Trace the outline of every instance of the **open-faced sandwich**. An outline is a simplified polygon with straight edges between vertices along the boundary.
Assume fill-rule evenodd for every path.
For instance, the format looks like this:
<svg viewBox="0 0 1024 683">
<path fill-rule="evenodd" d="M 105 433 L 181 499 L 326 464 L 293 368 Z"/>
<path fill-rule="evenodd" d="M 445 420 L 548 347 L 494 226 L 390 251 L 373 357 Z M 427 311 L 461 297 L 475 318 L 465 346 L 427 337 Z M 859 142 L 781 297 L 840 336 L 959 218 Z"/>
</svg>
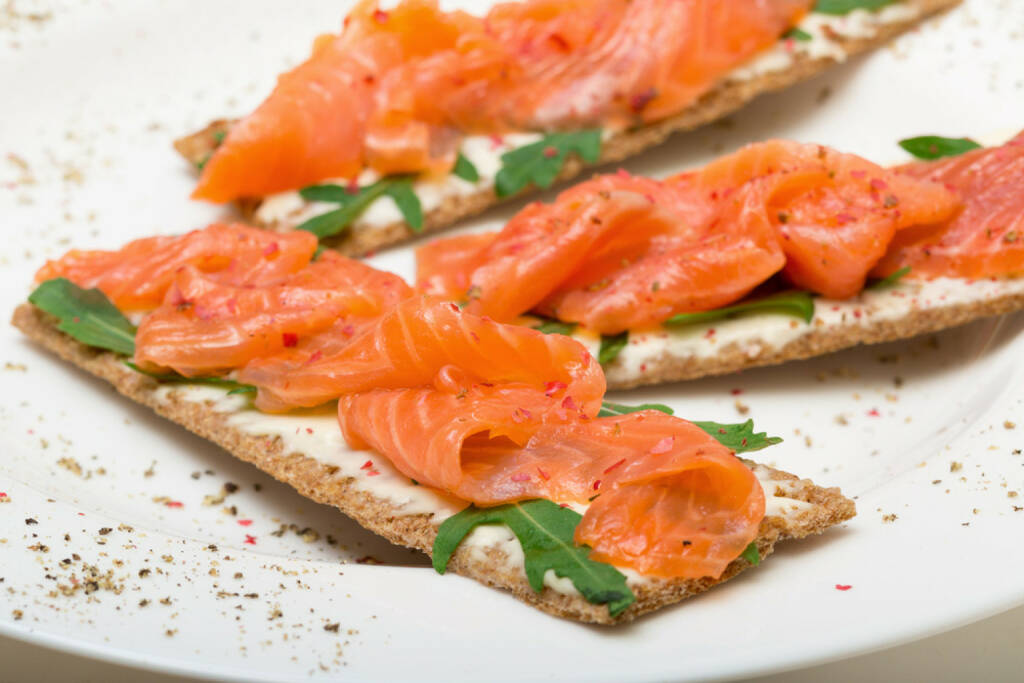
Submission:
<svg viewBox="0 0 1024 683">
<path fill-rule="evenodd" d="M 531 203 L 499 231 L 442 238 L 418 250 L 418 284 L 424 291 L 463 302 L 468 312 L 572 335 L 587 345 L 604 366 L 611 389 L 719 374 L 816 355 L 860 344 L 894 340 L 1024 308 L 1024 137 L 1023 133 L 1000 147 L 984 148 L 969 140 L 926 137 L 904 141 L 904 146 L 930 159 L 890 168 L 818 145 L 776 141 L 753 144 L 697 170 L 658 180 L 621 173 L 595 177 L 562 193 L 553 204 Z"/>
<path fill-rule="evenodd" d="M 885 42 L 959 0 L 533 0 L 495 5 L 484 17 L 440 10 L 434 0 L 405 0 L 385 12 L 373 0 L 364 0 L 350 13 L 340 34 L 319 37 L 309 60 L 280 77 L 276 89 L 254 112 L 239 120 L 221 120 L 175 143 L 180 152 L 202 170 L 194 198 L 239 204 L 252 224 L 277 230 L 307 229 L 347 254 L 358 255 L 408 239 L 417 232 L 441 229 L 504 198 L 578 174 L 585 164 L 620 160 L 664 140 L 673 131 L 691 129 L 726 115 L 762 93 L 783 88 Z"/>
<path fill-rule="evenodd" d="M 72 251 L 38 271 L 36 291 L 14 313 L 14 324 L 48 350 L 114 385 L 117 390 L 259 467 L 314 500 L 333 505 L 387 539 L 431 554 L 438 571 L 449 569 L 503 589 L 549 613 L 585 621 L 614 624 L 693 595 L 761 561 L 778 541 L 819 532 L 854 515 L 854 504 L 837 492 L 737 456 L 777 442 L 747 424 L 690 423 L 659 406 L 628 407 L 606 403 L 604 372 L 583 345 L 569 337 L 498 322 L 461 309 L 455 303 L 415 292 L 399 277 L 318 248 L 315 236 L 303 230 L 284 235 L 238 225 L 216 224 L 184 235 L 139 239 L 116 251 Z"/>
</svg>

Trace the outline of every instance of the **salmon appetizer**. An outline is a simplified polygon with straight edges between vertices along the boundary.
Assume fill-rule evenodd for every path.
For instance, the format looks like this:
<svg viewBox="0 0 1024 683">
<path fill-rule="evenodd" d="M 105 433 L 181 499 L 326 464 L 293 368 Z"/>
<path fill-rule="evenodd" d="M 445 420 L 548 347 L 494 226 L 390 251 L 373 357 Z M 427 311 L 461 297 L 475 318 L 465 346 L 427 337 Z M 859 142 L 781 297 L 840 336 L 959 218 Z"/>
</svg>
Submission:
<svg viewBox="0 0 1024 683">
<path fill-rule="evenodd" d="M 776 141 L 750 145 L 699 170 L 658 181 L 621 173 L 597 177 L 562 193 L 553 204 L 532 204 L 514 217 L 502 231 L 441 239 L 418 250 L 418 287 L 431 294 L 463 302 L 466 311 L 509 323 L 530 312 L 606 336 L 660 326 L 677 316 L 718 310 L 777 289 L 797 290 L 836 302 L 860 295 L 870 277 L 905 276 L 909 281 L 945 278 L 1011 278 L 1024 274 L 1024 241 L 1018 238 L 1024 225 L 1024 133 L 1001 147 L 978 149 L 957 157 L 888 168 L 822 146 Z"/>
<path fill-rule="evenodd" d="M 442 11 L 436 0 L 403 0 L 385 11 L 373 0 L 360 0 L 345 19 L 340 33 L 319 36 L 308 59 L 283 75 L 264 102 L 242 119 L 214 121 L 207 129 L 176 141 L 176 148 L 201 171 L 193 198 L 216 202 L 235 201 L 252 224 L 280 231 L 308 230 L 349 256 L 360 256 L 424 231 L 441 229 L 500 200 L 573 176 L 585 165 L 620 160 L 661 142 L 673 131 L 688 130 L 726 115 L 760 94 L 788 86 L 885 42 L 959 0 L 894 0 L 884 3 L 817 3 L 809 0 L 530 0 L 494 4 L 484 15 Z"/>
<path fill-rule="evenodd" d="M 440 10 L 435 0 L 406 0 L 387 12 L 371 0 L 364 0 L 347 16 L 342 33 L 318 37 L 310 59 L 282 76 L 269 98 L 233 128 L 204 167 L 193 197 L 219 202 L 301 188 L 329 178 L 354 177 L 367 167 L 383 175 L 452 170 L 462 135 L 497 134 L 526 130 L 554 131 L 606 126 L 623 128 L 661 119 L 689 106 L 728 71 L 774 43 L 809 10 L 812 0 L 736 0 L 684 2 L 673 0 L 541 0 L 499 4 L 482 17 Z"/>
<path fill-rule="evenodd" d="M 215 225 L 185 235 L 138 240 L 117 251 L 73 251 L 45 265 L 36 275 L 41 285 L 31 300 L 72 324 L 65 328 L 72 335 L 100 317 L 103 330 L 124 330 L 134 348 L 131 367 L 163 381 L 206 381 L 253 393 L 255 408 L 278 413 L 336 402 L 339 427 L 350 448 L 377 452 L 418 485 L 428 487 L 478 509 L 541 500 L 583 512 L 573 530 L 573 542 L 588 549 L 590 560 L 666 580 L 716 579 L 753 545 L 766 514 L 765 493 L 750 464 L 736 457 L 734 448 L 758 448 L 773 442 L 727 446 L 720 438 L 725 426 L 703 427 L 668 414 L 663 407 L 616 410 L 602 417 L 606 384 L 602 368 L 579 341 L 478 315 L 442 298 L 415 292 L 398 277 L 326 250 L 314 257 L 310 235 L 298 233 L 283 239 L 243 225 Z M 137 328 L 120 314 L 130 312 L 142 316 Z"/>
</svg>

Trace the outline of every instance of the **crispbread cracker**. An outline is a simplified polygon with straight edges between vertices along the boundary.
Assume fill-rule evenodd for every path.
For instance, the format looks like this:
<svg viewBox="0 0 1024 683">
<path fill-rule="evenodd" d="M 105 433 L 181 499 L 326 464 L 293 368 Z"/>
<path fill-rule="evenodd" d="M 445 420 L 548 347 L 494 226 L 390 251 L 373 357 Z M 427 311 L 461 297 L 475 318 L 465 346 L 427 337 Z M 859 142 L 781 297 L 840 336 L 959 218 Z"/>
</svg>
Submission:
<svg viewBox="0 0 1024 683">
<path fill-rule="evenodd" d="M 939 299 L 912 308 L 897 318 L 873 317 L 867 309 L 859 316 L 846 316 L 842 321 L 826 323 L 818 317 L 809 325 L 792 320 L 790 325 L 798 325 L 804 330 L 800 335 L 778 348 L 762 343 L 753 327 L 748 340 L 724 344 L 711 356 L 683 355 L 666 350 L 659 355 L 644 359 L 642 372 L 626 366 L 624 353 L 605 367 L 609 390 L 618 390 L 726 374 L 756 367 L 775 365 L 794 360 L 804 359 L 864 344 L 875 344 L 909 338 L 962 325 L 982 318 L 1004 314 L 1024 309 L 1024 281 L 1017 279 L 1004 281 L 1017 285 L 999 294 L 986 293 L 984 288 L 990 281 L 977 282 L 978 294 L 976 299 L 948 303 Z M 825 299 L 816 305 L 827 309 L 829 302 Z M 740 322 L 733 320 L 719 325 Z"/>
<path fill-rule="evenodd" d="M 661 143 L 672 133 L 691 130 L 731 114 L 759 95 L 783 89 L 814 76 L 839 63 L 834 57 L 811 58 L 805 55 L 796 55 L 791 65 L 784 70 L 762 74 L 748 80 L 723 82 L 681 113 L 658 122 L 635 129 L 614 134 L 603 142 L 599 164 L 620 161 Z M 880 25 L 873 36 L 862 38 L 839 37 L 835 42 L 850 57 L 875 49 L 916 26 L 927 17 L 957 5 L 962 0 L 903 0 L 903 4 L 918 8 L 917 16 Z M 325 244 L 350 256 L 361 256 L 379 249 L 406 241 L 416 236 L 403 221 L 386 225 L 353 225 L 340 236 L 326 240 Z M 438 207 L 425 213 L 422 234 L 441 230 L 464 218 L 481 212 L 500 201 L 491 188 L 473 194 L 463 195 L 455 194 L 444 197 Z M 175 149 L 194 165 L 202 162 L 214 151 L 220 134 L 227 132 L 234 121 L 221 119 L 211 123 L 204 129 L 175 141 Z M 587 165 L 574 156 L 569 156 L 559 177 L 561 181 L 577 176 Z M 247 220 L 253 220 L 261 200 L 253 198 L 238 201 L 239 210 Z M 260 225 L 274 230 L 282 226 Z"/>
<path fill-rule="evenodd" d="M 300 452 L 285 453 L 280 438 L 246 434 L 229 424 L 230 413 L 218 411 L 214 405 L 187 401 L 175 392 L 161 392 L 156 380 L 129 369 L 118 355 L 83 345 L 58 330 L 53 317 L 28 303 L 16 308 L 11 322 L 29 337 L 63 359 L 112 384 L 117 391 L 199 435 L 222 446 L 233 455 L 252 464 L 317 502 L 333 505 L 365 527 L 395 543 L 430 553 L 438 525 L 429 514 L 410 514 L 358 487 L 356 480 Z M 559 593 L 547 587 L 539 594 L 531 589 L 521 568 L 510 566 L 499 547 L 488 548 L 485 557 L 460 547 L 451 559 L 450 570 L 494 587 L 509 590 L 514 596 L 550 614 L 586 622 L 609 624 L 627 622 L 642 614 L 690 597 L 734 576 L 750 564 L 741 558 L 732 562 L 719 579 L 683 580 L 652 580 L 633 587 L 637 601 L 613 620 L 605 606 L 589 604 L 581 596 Z M 825 489 L 781 471 L 767 468 L 770 480 L 784 482 L 786 497 L 810 503 L 797 511 L 766 517 L 761 525 L 757 545 L 763 557 L 771 553 L 777 540 L 816 534 L 855 515 L 855 504 L 834 488 Z M 766 496 L 776 494 L 768 486 Z"/>
</svg>

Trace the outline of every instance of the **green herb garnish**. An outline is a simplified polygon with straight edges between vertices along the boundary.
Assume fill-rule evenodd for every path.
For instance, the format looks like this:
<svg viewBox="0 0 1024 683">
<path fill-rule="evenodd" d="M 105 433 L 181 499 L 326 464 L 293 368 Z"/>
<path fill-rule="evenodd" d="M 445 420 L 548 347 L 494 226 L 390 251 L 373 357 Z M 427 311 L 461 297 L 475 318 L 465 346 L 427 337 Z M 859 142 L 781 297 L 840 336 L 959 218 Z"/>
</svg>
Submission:
<svg viewBox="0 0 1024 683">
<path fill-rule="evenodd" d="M 610 363 L 615 360 L 628 343 L 628 330 L 616 335 L 602 335 L 599 349 L 598 358 L 599 364 L 604 365 Z"/>
<path fill-rule="evenodd" d="M 636 599 L 626 583 L 625 576 L 610 565 L 589 559 L 590 549 L 585 546 L 577 546 L 573 539 L 575 529 L 582 517 L 576 512 L 546 500 L 533 500 L 486 508 L 471 506 L 444 521 L 441 525 L 433 545 L 433 565 L 436 571 L 443 574 L 453 553 L 468 533 L 480 524 L 506 524 L 521 543 L 525 558 L 525 570 L 530 586 L 538 593 L 544 588 L 544 574 L 550 569 L 558 576 L 569 578 L 587 601 L 593 604 L 606 604 L 612 617 L 619 615 Z"/>
<path fill-rule="evenodd" d="M 898 143 L 903 149 L 919 159 L 926 160 L 933 160 L 946 157 L 957 156 L 972 150 L 982 148 L 980 144 L 968 138 L 948 138 L 936 136 L 922 136 L 902 140 Z"/>
<path fill-rule="evenodd" d="M 912 271 L 910 266 L 905 266 L 886 277 L 869 283 L 865 288 L 867 290 L 881 290 L 886 289 L 894 285 Z"/>
<path fill-rule="evenodd" d="M 212 136 L 214 141 L 214 146 L 219 147 L 223 142 L 226 137 L 227 132 L 223 130 L 220 130 L 213 132 Z"/>
<path fill-rule="evenodd" d="M 798 27 L 794 27 L 783 35 L 783 38 L 790 39 L 801 42 L 807 42 L 812 40 L 812 35 L 803 30 Z"/>
<path fill-rule="evenodd" d="M 598 417 L 606 417 L 619 416 L 646 410 L 655 410 L 670 415 L 674 414 L 673 409 L 663 404 L 651 403 L 632 406 L 604 401 L 599 412 Z"/>
<path fill-rule="evenodd" d="M 480 177 L 478 171 L 472 162 L 460 152 L 457 157 L 452 173 L 456 176 L 468 182 L 476 183 Z"/>
<path fill-rule="evenodd" d="M 99 289 L 84 289 L 65 278 L 57 278 L 41 283 L 28 298 L 29 302 L 42 310 L 59 318 L 58 329 L 84 344 L 126 355 L 133 355 L 135 351 L 134 341 L 136 328 Z"/>
<path fill-rule="evenodd" d="M 751 542 L 740 555 L 740 557 L 748 561 L 751 565 L 756 566 L 760 565 L 761 557 L 756 542 Z"/>
<path fill-rule="evenodd" d="M 786 291 L 759 299 L 747 301 L 731 306 L 702 312 L 677 314 L 665 321 L 665 325 L 672 326 L 708 322 L 731 317 L 743 313 L 755 311 L 775 312 L 795 316 L 809 323 L 814 317 L 814 300 L 810 293 L 805 291 Z"/>
<path fill-rule="evenodd" d="M 857 9 L 865 9 L 871 11 L 877 10 L 888 5 L 893 4 L 897 0 L 818 0 L 813 11 L 824 14 L 837 15 L 845 15 Z"/>
<path fill-rule="evenodd" d="M 781 437 L 768 437 L 765 432 L 754 433 L 753 420 L 748 420 L 744 423 L 732 424 L 723 424 L 715 422 L 706 422 L 696 421 L 692 422 L 728 448 L 738 453 L 760 450 L 782 442 Z"/>
<path fill-rule="evenodd" d="M 139 367 L 132 361 L 124 361 L 126 365 L 137 372 L 152 378 L 161 383 L 180 383 L 208 385 L 231 389 L 226 393 L 230 395 L 237 394 L 253 394 L 257 392 L 257 387 L 232 380 L 223 377 L 211 376 L 186 377 L 175 373 L 157 373 L 145 370 Z"/>
<path fill-rule="evenodd" d="M 386 178 L 352 192 L 338 185 L 315 185 L 300 189 L 300 195 L 308 201 L 319 201 L 339 204 L 339 208 L 312 218 L 299 225 L 296 229 L 309 231 L 321 239 L 339 234 L 357 218 L 379 197 L 387 195 L 393 199 L 401 212 L 405 221 L 413 232 L 421 232 L 423 225 L 423 217 L 421 204 L 412 187 L 412 179 L 406 176 Z"/>
<path fill-rule="evenodd" d="M 507 152 L 501 156 L 502 166 L 495 179 L 495 190 L 498 197 L 508 197 L 521 191 L 531 184 L 543 189 L 551 186 L 559 175 L 569 154 L 574 153 L 589 164 L 599 160 L 601 151 L 601 129 L 592 129 L 567 133 L 555 133 L 547 135 L 537 142 Z"/>
<path fill-rule="evenodd" d="M 569 336 L 576 330 L 577 323 L 568 323 L 552 319 L 544 319 L 532 328 L 547 334 L 560 334 Z"/>
</svg>

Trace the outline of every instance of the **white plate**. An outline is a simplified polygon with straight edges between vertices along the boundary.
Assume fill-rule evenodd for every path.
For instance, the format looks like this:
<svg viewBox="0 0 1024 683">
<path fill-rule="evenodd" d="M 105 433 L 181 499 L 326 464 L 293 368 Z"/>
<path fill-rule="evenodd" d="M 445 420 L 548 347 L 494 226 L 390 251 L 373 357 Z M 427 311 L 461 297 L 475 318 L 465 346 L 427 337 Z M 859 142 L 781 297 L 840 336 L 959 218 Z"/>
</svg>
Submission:
<svg viewBox="0 0 1024 683">
<path fill-rule="evenodd" d="M 851 351 L 818 360 L 615 397 L 625 401 L 662 400 L 692 419 L 741 420 L 734 402 L 743 401 L 760 427 L 787 439 L 763 458 L 857 497 L 860 514 L 853 522 L 818 539 L 785 545 L 763 567 L 690 602 L 617 629 L 587 627 L 547 617 L 473 581 L 435 575 L 417 555 L 390 546 L 209 445 L 115 395 L 111 389 L 39 351 L 5 326 L 0 333 L 0 490 L 11 501 L 0 506 L 0 634 L 155 669 L 255 681 L 342 675 L 358 679 L 629 680 L 719 678 L 792 668 L 921 637 L 1024 602 L 1024 544 L 1019 543 L 1024 503 L 1024 446 L 1023 316 L 983 322 L 922 340 Z M 219 115 L 245 112 L 269 89 L 274 74 L 303 55 L 312 36 L 338 25 L 341 3 L 189 2 L 15 3 L 20 13 L 43 13 L 41 21 L 0 13 L 0 91 L 5 94 L 0 153 L 0 199 L 4 228 L 0 311 L 10 311 L 26 294 L 33 269 L 71 246 L 115 246 L 132 237 L 202 225 L 220 210 L 185 201 L 192 177 L 169 141 Z M 898 160 L 897 138 L 920 133 L 1008 135 L 1024 122 L 1024 71 L 1018 58 L 1024 4 L 977 0 L 887 49 L 781 95 L 766 98 L 725 124 L 682 137 L 626 166 L 637 172 L 666 173 L 746 142 L 773 135 L 832 144 L 882 160 Z M 409 249 L 380 256 L 375 262 L 409 274 Z M 222 504 L 202 505 L 227 482 L 240 486 Z M 83 563 L 105 575 L 86 591 Z M 473 224 L 495 225 L 512 210 L 504 208 Z M 369 556 L 385 565 L 359 564 Z"/>
</svg>

